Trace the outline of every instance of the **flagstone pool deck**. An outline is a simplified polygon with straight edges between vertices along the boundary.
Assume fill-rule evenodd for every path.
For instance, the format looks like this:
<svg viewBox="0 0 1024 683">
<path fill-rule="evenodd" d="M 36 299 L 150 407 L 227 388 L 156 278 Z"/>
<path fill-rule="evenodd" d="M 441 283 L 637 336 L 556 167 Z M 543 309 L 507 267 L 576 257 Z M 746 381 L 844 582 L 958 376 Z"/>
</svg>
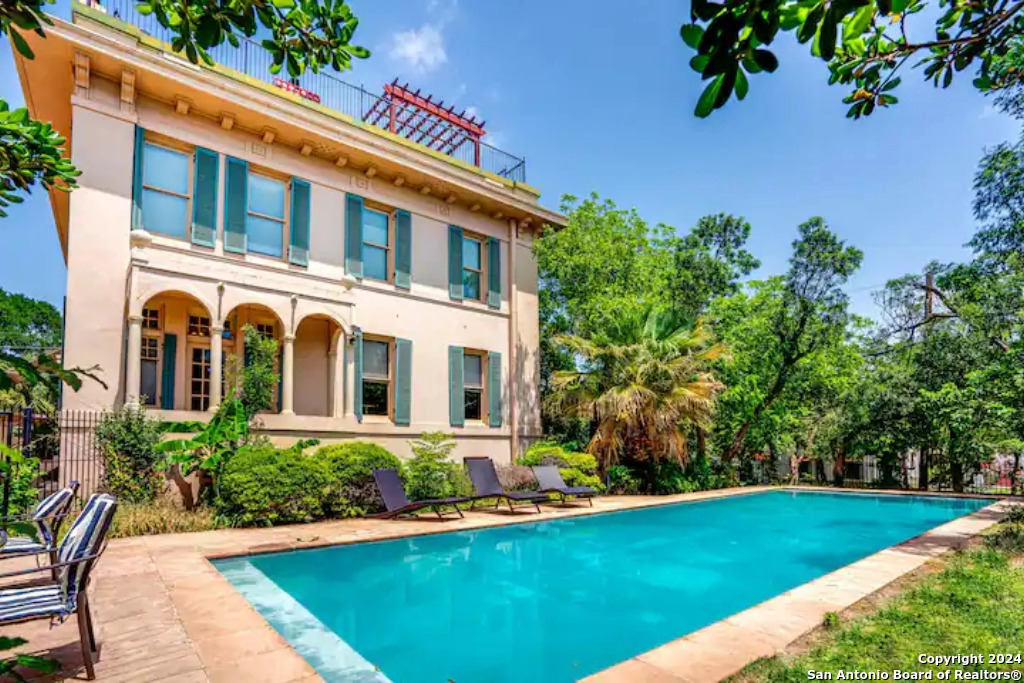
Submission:
<svg viewBox="0 0 1024 683">
<path fill-rule="evenodd" d="M 112 540 L 94 571 L 90 597 L 100 648 L 96 681 L 184 683 L 233 681 L 286 683 L 322 680 L 300 655 L 288 645 L 210 563 L 209 559 L 529 522 L 760 492 L 771 487 L 747 487 L 669 496 L 613 496 L 596 499 L 594 507 L 544 507 L 541 514 L 474 512 L 452 521 L 350 519 L 262 529 L 235 529 Z M 826 612 L 841 611 L 944 552 L 960 546 L 1002 518 L 1011 503 L 993 498 L 993 505 L 947 523 L 906 542 L 881 551 L 714 624 L 586 678 L 589 683 L 658 682 L 706 683 L 727 677 L 755 659 L 776 653 L 820 624 Z M 78 630 L 73 618 L 51 629 L 45 620 L 0 629 L 0 635 L 24 637 L 30 643 L 19 650 L 56 657 L 64 667 L 62 674 L 38 680 L 55 681 L 85 678 L 77 638 Z M 17 560 L 4 561 L 3 571 L 13 570 Z"/>
</svg>

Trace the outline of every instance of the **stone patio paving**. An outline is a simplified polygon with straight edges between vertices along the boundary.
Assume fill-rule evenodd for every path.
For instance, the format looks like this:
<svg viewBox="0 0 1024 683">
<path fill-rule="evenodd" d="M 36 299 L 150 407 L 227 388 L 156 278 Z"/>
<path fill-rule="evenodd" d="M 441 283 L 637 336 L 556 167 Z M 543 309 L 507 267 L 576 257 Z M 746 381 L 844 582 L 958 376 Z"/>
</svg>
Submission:
<svg viewBox="0 0 1024 683">
<path fill-rule="evenodd" d="M 545 507 L 541 514 L 475 512 L 451 521 L 351 519 L 264 529 L 229 529 L 207 532 L 112 540 L 94 571 L 90 597 L 101 652 L 95 668 L 98 682 L 145 681 L 176 683 L 235 681 L 284 683 L 322 679 L 213 567 L 208 558 L 339 544 L 590 514 L 756 492 L 763 486 L 662 497 L 617 496 L 598 499 L 593 507 Z M 897 547 L 887 549 L 732 617 L 588 678 L 599 683 L 618 681 L 712 681 L 734 672 L 751 660 L 778 650 L 819 624 L 825 611 L 839 611 L 994 523 L 1001 516 L 1002 504 L 951 522 Z M 75 617 L 51 629 L 45 620 L 0 629 L 0 635 L 19 636 L 30 640 L 24 650 L 57 658 L 64 667 L 62 674 L 40 680 L 85 679 L 77 637 Z M 4 561 L 4 571 L 14 569 L 17 561 Z"/>
</svg>

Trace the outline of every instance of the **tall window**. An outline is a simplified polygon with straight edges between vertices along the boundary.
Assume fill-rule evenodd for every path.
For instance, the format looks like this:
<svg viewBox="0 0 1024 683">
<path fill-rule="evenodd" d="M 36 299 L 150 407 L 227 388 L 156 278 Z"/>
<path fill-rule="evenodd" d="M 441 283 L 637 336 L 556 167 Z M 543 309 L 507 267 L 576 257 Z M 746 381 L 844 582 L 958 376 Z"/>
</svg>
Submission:
<svg viewBox="0 0 1024 683">
<path fill-rule="evenodd" d="M 363 245 L 362 249 L 364 277 L 384 281 L 388 281 L 389 223 L 389 218 L 387 214 L 369 209 L 363 209 Z"/>
<path fill-rule="evenodd" d="M 160 338 L 156 336 L 143 336 L 140 356 L 141 370 L 141 382 L 140 393 L 144 398 L 145 405 L 153 406 L 157 405 L 157 398 L 159 375 Z"/>
<path fill-rule="evenodd" d="M 208 347 L 192 346 L 191 350 L 190 377 L 190 409 L 194 411 L 206 411 L 209 407 L 210 371 L 211 352 Z"/>
<path fill-rule="evenodd" d="M 386 341 L 364 339 L 362 343 L 363 349 L 363 368 L 362 377 L 363 415 L 372 415 L 389 416 L 391 374 L 390 343 Z"/>
<path fill-rule="evenodd" d="M 466 351 L 464 355 L 464 415 L 466 420 L 483 420 L 484 368 L 484 358 L 482 354 Z"/>
<path fill-rule="evenodd" d="M 482 258 L 483 246 L 480 240 L 469 237 L 464 237 L 462 246 L 463 284 L 463 298 L 480 300 L 481 296 L 482 266 Z"/>
<path fill-rule="evenodd" d="M 190 215 L 189 211 L 191 192 L 191 155 L 147 142 L 144 149 L 142 204 L 142 215 L 143 225 L 147 231 L 183 238 L 187 237 Z"/>
<path fill-rule="evenodd" d="M 285 225 L 286 183 L 251 172 L 248 176 L 248 209 L 246 228 L 248 251 L 276 257 L 282 257 Z"/>
</svg>

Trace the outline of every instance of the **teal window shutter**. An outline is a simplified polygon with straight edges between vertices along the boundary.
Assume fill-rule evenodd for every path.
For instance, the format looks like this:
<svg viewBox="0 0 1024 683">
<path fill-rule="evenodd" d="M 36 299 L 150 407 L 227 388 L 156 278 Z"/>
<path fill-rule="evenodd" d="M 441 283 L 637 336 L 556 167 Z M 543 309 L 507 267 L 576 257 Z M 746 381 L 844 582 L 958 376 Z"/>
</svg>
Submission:
<svg viewBox="0 0 1024 683">
<path fill-rule="evenodd" d="M 463 264 L 462 260 L 463 240 L 463 231 L 460 227 L 453 225 L 449 225 L 449 288 L 450 298 L 459 300 L 463 299 Z"/>
<path fill-rule="evenodd" d="M 409 426 L 411 419 L 411 376 L 412 354 L 412 341 L 405 339 L 396 339 L 395 346 L 395 404 L 394 421 L 396 425 Z"/>
<path fill-rule="evenodd" d="M 176 334 L 164 334 L 161 385 L 161 395 L 160 408 L 166 410 L 173 410 L 175 401 L 176 347 Z"/>
<path fill-rule="evenodd" d="M 502 427 L 502 404 L 501 395 L 502 391 L 501 376 L 501 354 L 497 352 L 490 352 L 488 355 L 488 374 L 487 378 L 488 386 L 488 418 L 490 427 Z"/>
<path fill-rule="evenodd" d="M 501 263 L 500 242 L 494 237 L 488 239 L 488 245 L 487 249 L 488 255 L 488 306 L 492 308 L 500 308 L 501 304 Z"/>
<path fill-rule="evenodd" d="M 131 212 L 131 230 L 137 230 L 143 229 L 142 212 L 143 170 L 145 143 L 145 129 L 140 126 L 135 126 L 133 173 L 132 205 Z"/>
<path fill-rule="evenodd" d="M 308 265 L 309 255 L 310 229 L 310 184 L 304 180 L 297 178 L 291 178 L 291 213 L 289 259 L 290 263 L 304 266 Z"/>
<path fill-rule="evenodd" d="M 194 244 L 210 247 L 215 247 L 219 162 L 219 158 L 217 153 L 207 149 L 197 147 L 195 151 L 194 164 L 193 218 L 192 222 L 191 239 Z"/>
<path fill-rule="evenodd" d="M 361 329 L 355 327 L 354 332 L 354 381 L 353 408 L 357 421 L 362 422 L 363 414 L 363 384 L 362 380 L 363 370 L 363 338 Z"/>
<path fill-rule="evenodd" d="M 395 214 L 395 286 L 406 290 L 411 288 L 412 252 L 411 216 L 409 212 L 404 210 L 397 210 Z"/>
<path fill-rule="evenodd" d="M 345 236 L 345 268 L 347 273 L 357 278 L 362 278 L 363 273 L 362 254 L 362 246 L 363 242 L 362 231 L 364 201 L 362 197 L 352 194 L 346 194 Z"/>
<path fill-rule="evenodd" d="M 225 192 L 224 245 L 225 252 L 245 253 L 247 248 L 246 229 L 248 190 L 248 166 L 246 161 L 228 156 L 226 164 Z"/>
<path fill-rule="evenodd" d="M 463 347 L 449 346 L 449 382 L 450 404 L 450 426 L 464 426 L 465 420 L 464 377 L 464 352 Z"/>
</svg>

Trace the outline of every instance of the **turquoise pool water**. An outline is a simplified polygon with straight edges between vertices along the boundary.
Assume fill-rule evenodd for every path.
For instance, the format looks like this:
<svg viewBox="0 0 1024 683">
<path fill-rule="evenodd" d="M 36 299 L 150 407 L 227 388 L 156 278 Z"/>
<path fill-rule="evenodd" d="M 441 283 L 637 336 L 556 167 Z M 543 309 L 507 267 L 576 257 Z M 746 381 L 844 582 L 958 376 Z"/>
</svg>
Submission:
<svg viewBox="0 0 1024 683">
<path fill-rule="evenodd" d="M 327 681 L 362 681 L 486 683 L 514 682 L 557 683 L 572 681 L 684 635 L 868 555 L 989 504 L 988 500 L 858 494 L 774 491 L 706 501 L 537 523 L 217 561 L 218 568 Z"/>
</svg>

